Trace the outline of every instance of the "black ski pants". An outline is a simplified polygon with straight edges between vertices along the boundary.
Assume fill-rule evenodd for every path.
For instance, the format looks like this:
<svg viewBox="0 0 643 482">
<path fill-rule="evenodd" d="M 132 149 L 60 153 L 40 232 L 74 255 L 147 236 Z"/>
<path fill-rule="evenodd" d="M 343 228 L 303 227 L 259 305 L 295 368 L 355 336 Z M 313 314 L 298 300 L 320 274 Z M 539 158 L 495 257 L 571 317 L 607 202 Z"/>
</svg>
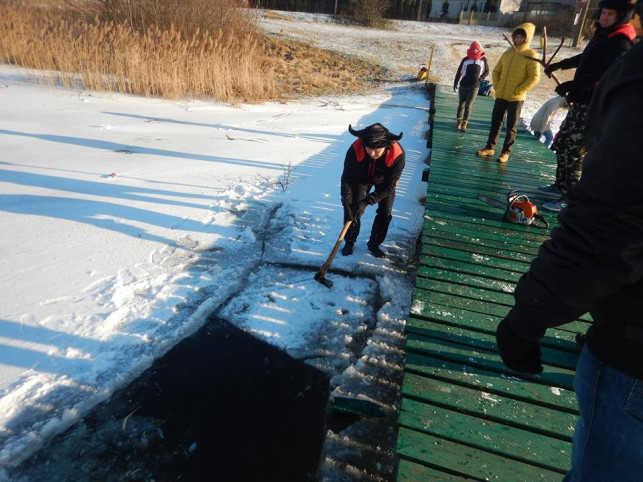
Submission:
<svg viewBox="0 0 643 482">
<path fill-rule="evenodd" d="M 389 196 L 379 201 L 368 244 L 372 246 L 378 246 L 385 240 L 392 217 L 392 210 L 395 198 L 395 190 Z M 360 201 L 366 198 L 373 186 L 368 184 L 355 183 L 352 187 L 353 197 L 353 203 L 351 207 L 352 212 L 356 211 Z M 355 242 L 360 233 L 361 223 L 361 215 L 356 219 L 354 219 L 344 238 L 346 242 Z M 344 222 L 348 221 L 345 211 Z"/>
<path fill-rule="evenodd" d="M 502 153 L 511 152 L 515 139 L 523 101 L 509 101 L 502 99 L 496 99 L 494 105 L 492 113 L 491 124 L 486 148 L 494 149 L 498 141 L 500 132 L 506 116 L 507 119 L 506 133 L 502 150 Z"/>
</svg>

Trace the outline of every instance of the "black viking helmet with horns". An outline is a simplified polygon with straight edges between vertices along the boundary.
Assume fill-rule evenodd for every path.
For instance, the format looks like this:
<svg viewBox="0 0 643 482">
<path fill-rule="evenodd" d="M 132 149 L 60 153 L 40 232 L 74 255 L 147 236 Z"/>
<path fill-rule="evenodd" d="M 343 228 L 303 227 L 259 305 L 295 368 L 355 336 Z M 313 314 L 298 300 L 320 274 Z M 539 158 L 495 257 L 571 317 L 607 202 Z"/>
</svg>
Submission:
<svg viewBox="0 0 643 482">
<path fill-rule="evenodd" d="M 403 135 L 403 131 L 398 135 L 393 134 L 385 127 L 379 123 L 375 123 L 361 130 L 354 130 L 350 124 L 348 128 L 349 132 L 363 141 L 364 145 L 372 149 L 377 149 L 390 146 L 393 141 L 397 141 L 401 139 Z"/>
</svg>

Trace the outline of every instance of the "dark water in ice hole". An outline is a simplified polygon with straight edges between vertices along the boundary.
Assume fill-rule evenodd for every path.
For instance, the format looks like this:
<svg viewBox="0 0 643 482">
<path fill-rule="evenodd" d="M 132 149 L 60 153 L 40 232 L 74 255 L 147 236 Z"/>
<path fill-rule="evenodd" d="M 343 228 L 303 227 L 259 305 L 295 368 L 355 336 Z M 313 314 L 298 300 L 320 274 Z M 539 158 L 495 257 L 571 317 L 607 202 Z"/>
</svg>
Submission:
<svg viewBox="0 0 643 482">
<path fill-rule="evenodd" d="M 136 380 L 91 411 L 83 420 L 58 437 L 9 476 L 16 481 L 158 481 L 183 480 L 214 481 L 298 481 L 315 480 L 324 439 L 329 386 L 326 375 L 221 320 L 211 319 L 197 334 L 182 341 Z"/>
</svg>

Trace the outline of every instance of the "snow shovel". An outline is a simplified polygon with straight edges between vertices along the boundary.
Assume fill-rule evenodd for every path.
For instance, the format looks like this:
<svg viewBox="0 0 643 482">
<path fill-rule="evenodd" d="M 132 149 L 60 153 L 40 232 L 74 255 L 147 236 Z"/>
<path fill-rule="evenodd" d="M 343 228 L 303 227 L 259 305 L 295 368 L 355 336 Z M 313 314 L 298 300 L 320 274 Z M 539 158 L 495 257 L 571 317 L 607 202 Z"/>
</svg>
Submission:
<svg viewBox="0 0 643 482">
<path fill-rule="evenodd" d="M 352 222 L 353 221 L 348 220 L 345 224 L 328 258 L 315 275 L 313 279 L 324 285 L 328 288 L 330 288 L 333 286 L 333 282 L 325 278 L 326 273 L 327 273 L 334 258 Z"/>
</svg>

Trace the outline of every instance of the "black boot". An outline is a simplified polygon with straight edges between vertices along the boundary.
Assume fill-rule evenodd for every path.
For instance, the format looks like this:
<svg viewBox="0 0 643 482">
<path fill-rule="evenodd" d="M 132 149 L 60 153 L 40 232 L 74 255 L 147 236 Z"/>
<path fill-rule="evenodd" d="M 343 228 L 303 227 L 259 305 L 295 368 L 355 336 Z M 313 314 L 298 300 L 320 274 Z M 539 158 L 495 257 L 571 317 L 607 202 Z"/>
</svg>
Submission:
<svg viewBox="0 0 643 482">
<path fill-rule="evenodd" d="M 342 255 L 344 256 L 348 256 L 353 254 L 353 252 L 354 242 L 347 241 L 341 251 Z"/>
<path fill-rule="evenodd" d="M 367 246 L 369 250 L 375 257 L 379 258 L 383 258 L 387 255 L 384 251 L 379 248 L 381 247 L 372 244 L 368 244 Z"/>
</svg>

